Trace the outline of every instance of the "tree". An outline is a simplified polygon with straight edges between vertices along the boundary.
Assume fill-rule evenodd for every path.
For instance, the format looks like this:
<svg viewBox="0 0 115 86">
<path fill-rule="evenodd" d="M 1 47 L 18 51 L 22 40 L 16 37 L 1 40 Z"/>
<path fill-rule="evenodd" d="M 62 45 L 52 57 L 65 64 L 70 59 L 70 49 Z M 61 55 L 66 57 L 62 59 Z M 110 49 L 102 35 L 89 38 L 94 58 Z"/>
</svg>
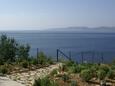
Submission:
<svg viewBox="0 0 115 86">
<path fill-rule="evenodd" d="M 1 35 L 0 40 L 0 62 L 1 64 L 5 62 L 12 62 L 16 60 L 17 58 L 17 57 L 22 59 L 27 60 L 28 56 L 29 58 L 29 53 L 30 47 L 27 43 L 27 45 L 21 45 L 18 43 L 17 42 L 14 38 L 10 38 L 5 35 Z"/>
<path fill-rule="evenodd" d="M 27 43 L 26 45 L 20 45 L 18 49 L 18 58 L 22 59 L 27 60 L 29 56 L 30 47 Z"/>
<path fill-rule="evenodd" d="M 15 39 L 13 38 L 9 38 L 5 35 L 2 35 L 0 38 L 0 60 L 3 61 L 9 61 L 7 60 L 12 61 L 16 60 L 15 59 L 17 48 L 18 45 Z"/>
</svg>

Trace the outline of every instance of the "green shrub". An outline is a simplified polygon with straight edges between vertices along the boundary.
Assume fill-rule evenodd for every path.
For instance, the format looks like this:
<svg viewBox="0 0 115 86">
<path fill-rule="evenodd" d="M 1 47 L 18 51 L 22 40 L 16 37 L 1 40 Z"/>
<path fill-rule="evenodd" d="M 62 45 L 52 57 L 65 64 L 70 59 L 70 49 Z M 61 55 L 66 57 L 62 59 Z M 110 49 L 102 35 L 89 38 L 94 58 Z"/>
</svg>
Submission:
<svg viewBox="0 0 115 86">
<path fill-rule="evenodd" d="M 40 52 L 38 58 L 37 56 L 39 63 L 39 64 L 43 65 L 47 63 L 47 56 L 42 52 Z"/>
<path fill-rule="evenodd" d="M 65 65 L 69 67 L 77 64 L 73 61 L 69 61 L 71 60 L 67 61 L 66 60 Z"/>
<path fill-rule="evenodd" d="M 35 86 L 58 86 L 58 84 L 56 82 L 52 81 L 47 77 L 43 77 L 45 78 L 35 80 L 34 84 L 32 85 Z"/>
<path fill-rule="evenodd" d="M 38 64 L 38 60 L 34 58 L 30 61 L 31 64 L 36 65 Z"/>
<path fill-rule="evenodd" d="M 27 68 L 29 65 L 28 61 L 25 60 L 20 63 L 23 68 Z"/>
<path fill-rule="evenodd" d="M 71 81 L 70 86 L 78 86 L 77 81 Z"/>
<path fill-rule="evenodd" d="M 33 86 L 41 86 L 41 79 L 38 79 L 34 80 L 34 82 Z"/>
<path fill-rule="evenodd" d="M 0 73 L 4 74 L 8 73 L 8 71 L 7 67 L 3 65 L 4 66 L 0 66 Z"/>
<path fill-rule="evenodd" d="M 77 72 L 79 73 L 83 70 L 87 69 L 86 66 L 85 66 L 81 64 L 77 66 Z"/>
<path fill-rule="evenodd" d="M 99 69 L 102 70 L 103 70 L 107 73 L 108 73 L 110 69 L 109 66 L 105 65 L 100 65 Z"/>
<path fill-rule="evenodd" d="M 88 81 L 92 78 L 93 78 L 91 71 L 88 69 L 84 69 L 86 70 L 82 70 L 80 74 L 81 78 L 85 81 L 87 82 Z"/>
<path fill-rule="evenodd" d="M 49 74 L 53 76 L 57 74 L 58 74 L 58 70 L 56 69 L 55 69 Z"/>
<path fill-rule="evenodd" d="M 107 77 L 110 79 L 114 79 L 115 77 L 115 71 L 110 69 L 108 73 L 107 72 Z"/>
<path fill-rule="evenodd" d="M 62 79 L 65 83 L 66 82 L 70 79 L 69 75 L 65 74 L 63 76 L 62 74 Z"/>
<path fill-rule="evenodd" d="M 111 68 L 113 70 L 115 70 L 115 65 L 112 65 Z"/>
<path fill-rule="evenodd" d="M 71 66 L 73 67 L 69 67 L 68 69 L 70 73 L 78 73 L 79 70 L 78 70 L 77 66 Z"/>
<path fill-rule="evenodd" d="M 105 78 L 107 73 L 105 73 L 107 72 L 101 69 L 97 71 L 97 75 L 100 80 L 106 79 Z"/>
<path fill-rule="evenodd" d="M 47 63 L 49 64 L 53 64 L 53 60 L 49 57 L 48 59 L 47 57 Z"/>
</svg>

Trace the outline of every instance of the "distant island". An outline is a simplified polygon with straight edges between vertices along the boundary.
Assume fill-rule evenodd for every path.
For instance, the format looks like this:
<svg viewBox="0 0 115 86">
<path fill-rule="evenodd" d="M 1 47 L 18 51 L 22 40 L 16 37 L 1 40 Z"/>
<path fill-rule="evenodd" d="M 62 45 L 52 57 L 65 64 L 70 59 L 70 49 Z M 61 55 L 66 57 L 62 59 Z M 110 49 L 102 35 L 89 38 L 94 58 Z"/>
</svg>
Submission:
<svg viewBox="0 0 115 86">
<path fill-rule="evenodd" d="M 54 31 L 59 32 L 57 31 L 62 32 L 73 32 L 86 33 L 84 32 L 88 33 L 92 32 L 90 33 L 115 33 L 115 27 L 104 27 L 106 26 L 100 27 L 84 27 L 80 26 L 82 27 L 72 27 L 58 28 L 54 28 L 46 30 L 43 31 L 49 31 L 56 32 Z"/>
</svg>

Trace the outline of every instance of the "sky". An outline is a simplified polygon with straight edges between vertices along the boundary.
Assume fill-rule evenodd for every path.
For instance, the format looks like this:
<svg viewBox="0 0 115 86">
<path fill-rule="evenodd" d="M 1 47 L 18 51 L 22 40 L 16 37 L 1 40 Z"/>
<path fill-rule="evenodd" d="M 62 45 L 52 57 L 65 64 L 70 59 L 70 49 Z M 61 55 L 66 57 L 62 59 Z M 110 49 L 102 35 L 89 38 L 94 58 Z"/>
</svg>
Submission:
<svg viewBox="0 0 115 86">
<path fill-rule="evenodd" d="M 35 29 L 39 29 L 39 30 L 51 28 L 68 27 L 75 27 L 81 26 L 92 27 L 96 27 L 105 26 L 114 27 L 115 25 L 115 0 L 0 0 L 0 30 L 12 30 Z"/>
</svg>

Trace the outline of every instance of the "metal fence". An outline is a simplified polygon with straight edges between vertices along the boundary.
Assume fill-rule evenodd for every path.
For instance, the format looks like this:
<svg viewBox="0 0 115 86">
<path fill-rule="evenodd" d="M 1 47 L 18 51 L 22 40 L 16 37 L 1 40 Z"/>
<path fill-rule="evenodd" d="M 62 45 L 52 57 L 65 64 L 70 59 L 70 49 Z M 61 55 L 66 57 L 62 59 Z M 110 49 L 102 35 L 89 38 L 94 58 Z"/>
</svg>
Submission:
<svg viewBox="0 0 115 86">
<path fill-rule="evenodd" d="M 104 52 L 100 51 L 79 51 L 75 50 L 63 49 L 56 49 L 52 50 L 48 49 L 47 52 L 51 51 L 50 52 L 52 53 L 48 54 L 50 53 L 46 53 L 45 50 L 40 50 L 38 47 L 35 51 L 37 57 L 40 51 L 41 51 L 45 52 L 46 55 L 49 56 L 53 57 L 54 60 L 59 61 L 61 58 L 61 60 L 65 59 L 72 60 L 79 63 L 110 63 L 115 60 L 115 52 L 111 51 L 102 51 Z"/>
</svg>

